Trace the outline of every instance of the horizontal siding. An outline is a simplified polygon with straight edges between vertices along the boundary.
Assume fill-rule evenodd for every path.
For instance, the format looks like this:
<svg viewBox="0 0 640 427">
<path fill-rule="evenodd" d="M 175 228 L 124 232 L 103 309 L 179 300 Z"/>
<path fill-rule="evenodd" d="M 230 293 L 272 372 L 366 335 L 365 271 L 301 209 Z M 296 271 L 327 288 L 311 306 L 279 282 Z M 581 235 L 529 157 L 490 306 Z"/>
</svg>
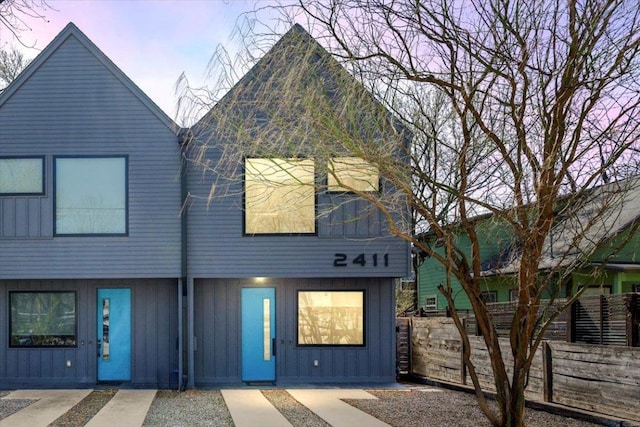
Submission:
<svg viewBox="0 0 640 427">
<path fill-rule="evenodd" d="M 188 186 L 191 197 L 187 214 L 188 234 L 189 275 L 196 277 L 403 277 L 409 276 L 409 247 L 405 242 L 388 234 L 379 213 L 365 207 L 365 201 L 351 198 L 338 200 L 339 196 L 318 195 L 318 204 L 321 208 L 332 202 L 340 207 L 328 216 L 321 215 L 318 221 L 318 235 L 312 236 L 267 235 L 243 236 L 243 219 L 242 184 L 217 182 L 213 200 L 207 201 L 215 177 L 210 173 L 204 174 L 191 164 L 188 176 Z M 345 254 L 347 258 L 345 267 L 334 267 L 336 253 Z M 365 267 L 352 262 L 359 254 L 364 254 L 367 261 Z M 373 254 L 378 256 L 378 267 L 373 266 Z M 388 255 L 389 265 L 385 267 L 383 262 L 384 254 Z M 213 155 L 211 159 L 214 164 L 219 160 Z M 358 216 L 356 212 L 367 212 Z"/>
<path fill-rule="evenodd" d="M 387 382 L 395 380 L 395 333 L 393 291 L 393 281 L 389 279 L 335 279 L 273 279 L 259 285 L 276 288 L 276 335 L 277 345 L 276 368 L 276 380 L 281 383 L 340 382 Z M 241 326 L 240 322 L 241 288 L 255 286 L 251 281 L 239 279 L 204 279 L 195 281 L 194 292 L 195 334 L 197 341 L 197 350 L 195 354 L 195 385 L 207 385 L 241 382 Z M 362 347 L 300 347 L 296 346 L 297 328 L 297 290 L 332 290 L 366 290 L 365 323 L 366 345 Z M 313 367 L 313 360 L 319 360 L 319 367 Z"/>
<path fill-rule="evenodd" d="M 41 278 L 178 277 L 181 273 L 181 229 L 179 213 L 181 202 L 177 137 L 141 101 L 74 37 L 69 37 L 0 108 L 0 155 L 45 155 L 45 195 L 41 197 L 0 197 L 0 278 Z M 129 159 L 129 237 L 53 237 L 53 157 L 59 155 L 113 155 L 127 155 Z"/>
</svg>

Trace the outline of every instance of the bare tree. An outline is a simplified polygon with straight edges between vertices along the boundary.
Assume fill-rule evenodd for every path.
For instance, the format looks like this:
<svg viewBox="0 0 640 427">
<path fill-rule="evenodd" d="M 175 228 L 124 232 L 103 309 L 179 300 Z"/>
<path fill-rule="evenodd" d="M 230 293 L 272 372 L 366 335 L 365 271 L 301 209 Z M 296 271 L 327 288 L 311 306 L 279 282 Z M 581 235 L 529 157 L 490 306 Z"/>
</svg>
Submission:
<svg viewBox="0 0 640 427">
<path fill-rule="evenodd" d="M 11 83 L 29 63 L 31 61 L 24 58 L 22 52 L 14 49 L 9 50 L 0 50 L 0 91 Z"/>
<path fill-rule="evenodd" d="M 16 40 L 23 44 L 20 32 L 31 30 L 25 18 L 33 18 L 45 20 L 45 15 L 41 12 L 51 8 L 46 0 L 0 0 L 0 27 L 3 27 L 13 34 Z"/>
<path fill-rule="evenodd" d="M 194 143 L 191 160 L 230 180 L 242 177 L 239 168 L 245 156 L 313 158 L 320 170 L 339 181 L 344 177 L 331 167 L 331 159 L 342 155 L 363 159 L 380 173 L 384 191 L 368 191 L 341 180 L 341 184 L 384 213 L 391 232 L 437 260 L 459 281 L 469 299 L 490 356 L 497 399 L 497 411 L 488 406 L 470 353 L 469 341 L 456 309 L 450 284 L 440 285 L 464 344 L 464 360 L 482 410 L 494 426 L 524 426 L 524 393 L 534 355 L 550 322 L 560 313 L 543 297 L 552 293 L 557 280 L 582 265 L 615 222 L 638 216 L 628 208 L 630 189 L 639 180 L 621 175 L 640 146 L 640 11 L 635 0 L 533 1 L 521 0 L 307 0 L 274 8 L 286 23 L 305 21 L 307 28 L 334 58 L 302 33 L 276 45 L 195 128 L 200 140 Z M 504 354 L 493 321 L 481 297 L 483 278 L 481 248 L 486 223 L 478 218 L 490 218 L 511 241 L 496 275 L 504 274 L 517 285 L 518 301 L 510 331 L 508 355 Z M 264 43 L 267 32 L 263 29 L 241 35 Z M 204 152 L 219 149 L 219 163 L 206 163 Z M 317 180 L 317 191 L 327 190 L 327 182 Z M 462 234 L 469 241 L 470 251 L 460 244 Z M 407 220 L 407 208 L 413 212 L 413 220 Z"/>
</svg>

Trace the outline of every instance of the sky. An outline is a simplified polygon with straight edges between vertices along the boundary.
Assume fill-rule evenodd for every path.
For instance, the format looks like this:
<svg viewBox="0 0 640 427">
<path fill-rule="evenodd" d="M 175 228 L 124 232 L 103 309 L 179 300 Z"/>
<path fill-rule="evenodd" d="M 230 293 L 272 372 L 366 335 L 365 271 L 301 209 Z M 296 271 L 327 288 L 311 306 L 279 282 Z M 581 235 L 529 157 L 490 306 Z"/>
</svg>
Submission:
<svg viewBox="0 0 640 427">
<path fill-rule="evenodd" d="M 176 105 L 175 84 L 183 71 L 192 85 L 198 87 L 205 83 L 207 65 L 217 46 L 221 43 L 233 51 L 233 42 L 229 39 L 241 14 L 255 9 L 257 1 L 241 0 L 47 0 L 50 9 L 41 11 L 45 19 L 23 17 L 25 25 L 30 28 L 20 32 L 23 47 L 6 28 L 0 27 L 0 47 L 4 49 L 14 47 L 24 53 L 25 58 L 33 58 L 71 21 L 167 114 L 176 120 Z"/>
</svg>

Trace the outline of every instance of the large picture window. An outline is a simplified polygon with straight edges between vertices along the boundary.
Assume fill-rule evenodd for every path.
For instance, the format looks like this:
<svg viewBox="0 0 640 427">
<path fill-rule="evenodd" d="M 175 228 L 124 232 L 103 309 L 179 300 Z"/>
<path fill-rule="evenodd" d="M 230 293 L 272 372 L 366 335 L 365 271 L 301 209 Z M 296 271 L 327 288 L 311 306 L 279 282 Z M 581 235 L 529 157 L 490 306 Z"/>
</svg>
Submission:
<svg viewBox="0 0 640 427">
<path fill-rule="evenodd" d="M 0 159 L 0 195 L 40 195 L 44 194 L 44 157 L 4 157 Z"/>
<path fill-rule="evenodd" d="M 328 165 L 328 172 L 327 187 L 328 191 L 337 192 L 357 191 L 370 192 L 379 190 L 379 181 L 380 181 L 378 168 L 362 159 L 357 157 L 338 157 L 330 161 Z"/>
<path fill-rule="evenodd" d="M 56 157 L 55 162 L 55 235 L 127 235 L 127 157 Z"/>
<path fill-rule="evenodd" d="M 274 234 L 278 233 L 301 234 L 315 234 L 315 181 L 314 160 L 308 160 L 249 158 L 245 162 L 245 234 Z"/>
<path fill-rule="evenodd" d="M 361 346 L 365 344 L 364 337 L 364 291 L 298 291 L 298 345 L 324 345 L 335 346 L 342 345 Z"/>
<path fill-rule="evenodd" d="M 12 291 L 10 295 L 10 347 L 75 347 L 77 342 L 77 325 L 76 292 L 36 292 L 30 291 L 26 292 Z"/>
</svg>

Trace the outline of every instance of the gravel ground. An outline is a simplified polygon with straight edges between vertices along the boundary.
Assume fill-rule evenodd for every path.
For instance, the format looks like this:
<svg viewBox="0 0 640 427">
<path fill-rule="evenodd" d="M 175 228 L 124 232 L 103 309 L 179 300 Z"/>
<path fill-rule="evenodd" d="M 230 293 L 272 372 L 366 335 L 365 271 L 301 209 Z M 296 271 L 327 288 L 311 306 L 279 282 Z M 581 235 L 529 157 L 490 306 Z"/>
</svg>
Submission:
<svg viewBox="0 0 640 427">
<path fill-rule="evenodd" d="M 295 426 L 316 427 L 331 427 L 329 424 L 306 407 L 293 398 L 286 390 L 281 390 L 275 389 L 273 390 L 263 390 L 262 393 L 289 421 L 289 422 Z"/>
<path fill-rule="evenodd" d="M 0 399 L 0 420 L 1 420 L 26 407 L 35 402 L 34 400 L 20 399 L 8 399 L 6 400 Z M 1 398 L 9 394 L 9 391 L 0 391 L 0 398 Z"/>
<path fill-rule="evenodd" d="M 344 400 L 349 404 L 380 419 L 394 427 L 409 427 L 413 426 L 428 427 L 482 427 L 491 425 L 479 408 L 475 396 L 467 393 L 433 388 L 418 388 L 407 390 L 370 390 L 369 392 L 379 398 L 379 400 Z M 526 408 L 526 426 L 531 427 L 591 427 L 600 425 L 584 421 L 577 420 Z"/>
<path fill-rule="evenodd" d="M 418 386 L 405 389 L 379 390 L 368 390 L 379 400 L 346 400 L 346 402 L 378 418 L 394 427 L 482 427 L 490 425 L 478 407 L 474 395 L 456 391 Z M 219 390 L 190 390 L 183 392 L 159 390 L 145 419 L 144 426 L 149 427 L 226 426 L 233 427 L 233 421 Z M 331 427 L 327 423 L 294 399 L 285 389 L 268 389 L 261 392 L 295 427 Z M 118 390 L 95 390 L 68 412 L 49 426 L 52 427 L 71 427 L 82 426 L 110 400 Z M 599 425 L 531 409 L 527 409 L 526 423 L 528 427 L 593 427 Z M 0 420 L 31 404 L 34 400 L 0 400 Z M 0 397 L 5 396 L 9 392 L 0 392 Z"/>
<path fill-rule="evenodd" d="M 118 390 L 113 389 L 111 390 L 94 390 L 70 410 L 48 426 L 51 427 L 71 427 L 84 426 L 94 415 L 98 413 L 103 406 L 108 403 Z"/>
<path fill-rule="evenodd" d="M 159 390 L 152 404 L 145 420 L 143 426 L 153 427 L 168 426 L 174 427 L 203 426 L 233 426 L 233 420 L 224 402 L 221 392 L 217 390 L 190 390 L 182 392 Z"/>
</svg>

